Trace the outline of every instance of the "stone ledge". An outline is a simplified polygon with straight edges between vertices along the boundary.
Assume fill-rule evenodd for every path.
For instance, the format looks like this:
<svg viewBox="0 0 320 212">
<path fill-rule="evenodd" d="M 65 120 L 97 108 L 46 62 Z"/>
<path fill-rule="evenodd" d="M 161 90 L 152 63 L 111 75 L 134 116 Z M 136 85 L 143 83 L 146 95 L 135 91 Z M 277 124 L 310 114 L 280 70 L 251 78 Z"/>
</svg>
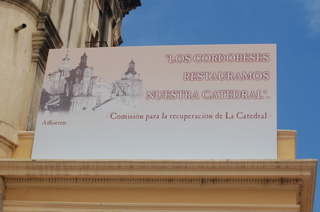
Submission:
<svg viewBox="0 0 320 212">
<path fill-rule="evenodd" d="M 54 176 L 64 175 L 73 176 L 101 176 L 118 174 L 120 175 L 127 174 L 131 175 L 135 173 L 147 175 L 152 174 L 156 171 L 165 175 L 187 175 L 185 174 L 193 175 L 218 174 L 222 172 L 228 171 L 229 175 L 243 175 L 238 171 L 243 171 L 245 176 L 249 172 L 253 174 L 257 173 L 267 175 L 282 175 L 284 171 L 290 175 L 294 175 L 298 174 L 302 176 L 309 175 L 316 171 L 317 161 L 316 159 L 282 160 L 201 160 L 62 160 L 28 159 L 23 160 L 17 159 L 2 159 L 0 162 L 0 170 L 3 175 L 27 175 L 32 173 L 32 175 Z"/>
<path fill-rule="evenodd" d="M 48 193 L 52 189 L 69 189 L 73 190 L 80 188 L 92 190 L 93 188 L 100 189 L 113 187 L 119 189 L 123 188 L 127 189 L 142 188 L 163 189 L 168 188 L 193 189 L 233 189 L 244 190 L 256 189 L 269 190 L 271 189 L 281 191 L 288 190 L 295 191 L 297 196 L 297 202 L 301 207 L 301 211 L 312 211 L 316 177 L 317 160 L 312 159 L 308 160 L 26 160 L 4 159 L 0 161 L 0 172 L 5 181 L 6 186 L 8 190 L 17 189 L 23 191 L 20 189 L 48 189 Z"/>
<path fill-rule="evenodd" d="M 28 201 L 12 201 L 4 200 L 4 211 L 12 211 L 12 209 L 17 212 L 23 211 L 28 212 L 33 212 L 37 207 L 37 211 L 42 212 L 52 212 L 52 209 L 57 212 L 68 211 L 79 211 L 102 212 L 110 212 L 115 210 L 120 212 L 141 210 L 146 211 L 187 211 L 221 211 L 219 212 L 226 211 L 232 212 L 237 211 L 253 211 L 255 212 L 260 211 L 269 212 L 273 211 L 292 212 L 300 212 L 300 205 L 275 205 L 253 204 L 185 204 L 172 204 L 168 203 L 158 204 L 152 204 L 114 203 L 69 202 L 62 202 Z"/>
</svg>

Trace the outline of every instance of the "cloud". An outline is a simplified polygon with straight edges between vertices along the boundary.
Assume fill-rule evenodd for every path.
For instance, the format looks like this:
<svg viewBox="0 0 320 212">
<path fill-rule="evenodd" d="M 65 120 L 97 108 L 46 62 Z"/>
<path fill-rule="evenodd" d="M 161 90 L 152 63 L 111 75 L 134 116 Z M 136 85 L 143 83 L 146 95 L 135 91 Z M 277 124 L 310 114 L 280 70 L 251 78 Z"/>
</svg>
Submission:
<svg viewBox="0 0 320 212">
<path fill-rule="evenodd" d="M 308 12 L 308 23 L 307 25 L 309 29 L 310 29 L 312 34 L 317 35 L 319 35 L 320 33 L 320 0 L 305 0 L 301 1 L 303 2 Z"/>
</svg>

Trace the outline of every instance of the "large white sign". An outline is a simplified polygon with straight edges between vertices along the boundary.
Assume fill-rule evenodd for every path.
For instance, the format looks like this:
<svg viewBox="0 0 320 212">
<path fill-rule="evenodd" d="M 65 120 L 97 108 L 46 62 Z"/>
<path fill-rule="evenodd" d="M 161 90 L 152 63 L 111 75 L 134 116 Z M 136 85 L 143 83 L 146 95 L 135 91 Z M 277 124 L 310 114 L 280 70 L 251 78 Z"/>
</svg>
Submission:
<svg viewBox="0 0 320 212">
<path fill-rule="evenodd" d="M 50 50 L 45 79 L 41 99 L 32 158 L 45 159 L 275 159 L 277 155 L 276 126 L 276 46 L 272 44 L 263 44 L 259 45 L 216 45 L 182 46 L 128 47 Z"/>
</svg>

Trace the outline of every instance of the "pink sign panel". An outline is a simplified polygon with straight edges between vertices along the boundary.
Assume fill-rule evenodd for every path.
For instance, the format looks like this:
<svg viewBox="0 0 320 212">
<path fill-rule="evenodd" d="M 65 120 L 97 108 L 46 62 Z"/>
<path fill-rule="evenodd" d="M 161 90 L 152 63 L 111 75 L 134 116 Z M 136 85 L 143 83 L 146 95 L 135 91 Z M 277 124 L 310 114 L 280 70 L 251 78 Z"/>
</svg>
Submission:
<svg viewBox="0 0 320 212">
<path fill-rule="evenodd" d="M 252 44 L 250 45 L 216 45 L 182 46 L 128 47 L 74 49 L 60 49 L 50 50 L 40 104 L 32 157 L 38 159 L 277 159 L 276 94 L 276 44 Z"/>
</svg>

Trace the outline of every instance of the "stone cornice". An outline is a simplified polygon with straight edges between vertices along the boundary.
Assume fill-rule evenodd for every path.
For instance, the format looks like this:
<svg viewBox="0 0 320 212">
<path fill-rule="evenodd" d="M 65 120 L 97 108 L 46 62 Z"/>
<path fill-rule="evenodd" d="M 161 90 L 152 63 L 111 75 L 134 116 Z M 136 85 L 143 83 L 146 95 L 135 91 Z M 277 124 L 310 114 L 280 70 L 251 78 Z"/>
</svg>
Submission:
<svg viewBox="0 0 320 212">
<path fill-rule="evenodd" d="M 297 189 L 297 201 L 303 211 L 312 211 L 314 193 L 316 177 L 317 160 L 309 159 L 311 160 L 29 160 L 4 159 L 0 161 L 0 171 L 1 175 L 4 179 L 7 188 L 97 188 L 105 187 L 128 188 L 144 187 L 161 188 L 171 187 L 209 189 L 223 188 L 232 189 L 244 189 L 248 188 L 259 189 L 268 189 L 272 188 L 279 189 Z"/>
<path fill-rule="evenodd" d="M 113 186 L 119 187 L 140 185 L 140 187 L 149 186 L 190 186 L 209 185 L 207 186 L 228 185 L 238 186 L 245 185 L 253 186 L 260 185 L 296 185 L 305 184 L 304 189 L 304 193 L 308 196 L 314 196 L 314 189 L 316 174 L 317 160 L 184 160 L 186 161 L 178 160 L 106 160 L 23 160 L 5 159 L 0 161 L 0 174 L 5 177 L 7 184 L 13 186 L 25 186 L 31 183 L 35 186 L 75 186 L 75 185 L 84 187 L 94 185 L 101 185 L 106 187 Z"/>
<path fill-rule="evenodd" d="M 37 29 L 37 30 L 42 31 L 44 31 L 49 32 L 47 33 L 51 35 L 51 37 L 48 41 L 49 43 L 48 45 L 52 48 L 61 48 L 63 44 L 63 42 L 59 35 L 59 34 L 49 15 L 47 13 L 43 12 L 41 13 L 40 14 L 38 18 Z"/>
<path fill-rule="evenodd" d="M 137 7 L 141 6 L 141 1 L 139 0 L 120 0 L 119 3 L 122 11 L 123 17 L 124 17 L 127 13 L 128 15 L 131 10 L 136 8 Z"/>
<path fill-rule="evenodd" d="M 49 49 L 53 49 L 60 48 L 62 47 L 63 43 L 50 17 L 47 13 L 41 12 L 38 17 L 37 29 L 38 30 L 32 33 L 32 44 L 33 48 L 32 55 L 32 62 L 38 62 L 39 65 L 44 74 L 44 72 L 48 56 Z"/>
<path fill-rule="evenodd" d="M 278 129 L 277 134 L 278 139 L 279 137 L 286 138 L 291 138 L 296 139 L 296 133 L 298 133 L 294 130 L 279 130 Z"/>
<path fill-rule="evenodd" d="M 61 176 L 65 175 L 72 176 L 102 176 L 135 174 L 142 175 L 155 175 L 156 171 L 158 175 L 175 176 L 206 176 L 215 175 L 242 176 L 254 175 L 275 176 L 310 176 L 315 175 L 317 160 L 312 159 L 294 160 L 33 160 L 4 159 L 0 161 L 0 172 L 3 175 L 20 175 Z"/>
</svg>

